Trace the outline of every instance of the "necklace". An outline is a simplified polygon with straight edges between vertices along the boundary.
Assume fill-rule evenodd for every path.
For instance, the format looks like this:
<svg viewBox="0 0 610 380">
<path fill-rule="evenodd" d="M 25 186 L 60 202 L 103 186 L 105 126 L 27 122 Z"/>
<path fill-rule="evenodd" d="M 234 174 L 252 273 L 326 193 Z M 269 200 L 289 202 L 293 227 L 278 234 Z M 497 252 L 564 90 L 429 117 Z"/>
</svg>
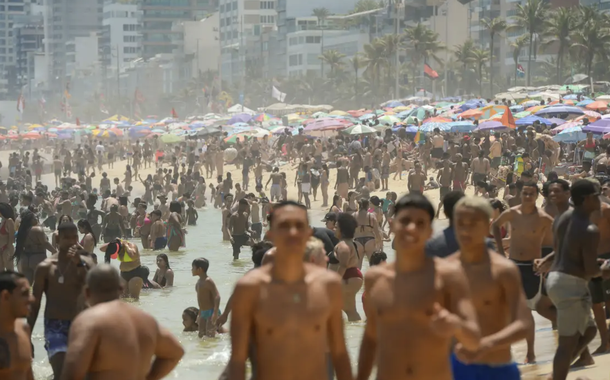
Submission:
<svg viewBox="0 0 610 380">
<path fill-rule="evenodd" d="M 65 280 L 64 278 L 64 274 L 68 271 L 69 267 L 68 263 L 63 271 L 61 271 L 59 267 L 59 262 L 58 260 L 57 267 L 57 271 L 58 271 L 60 275 L 58 278 L 58 282 L 59 284 L 63 284 Z"/>
</svg>

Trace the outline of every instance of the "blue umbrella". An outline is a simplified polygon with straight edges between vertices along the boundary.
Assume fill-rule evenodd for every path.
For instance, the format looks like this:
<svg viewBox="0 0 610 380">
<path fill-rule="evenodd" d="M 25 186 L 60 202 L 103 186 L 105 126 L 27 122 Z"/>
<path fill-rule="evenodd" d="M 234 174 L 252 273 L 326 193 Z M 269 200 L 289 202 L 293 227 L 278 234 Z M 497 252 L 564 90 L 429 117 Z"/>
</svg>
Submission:
<svg viewBox="0 0 610 380">
<path fill-rule="evenodd" d="M 459 133 L 469 133 L 473 131 L 476 126 L 471 122 L 469 121 L 459 121 L 455 122 L 446 123 L 450 128 L 450 132 Z"/>
<path fill-rule="evenodd" d="M 603 134 L 610 133 L 610 119 L 600 119 L 582 128 L 582 131 L 585 132 L 599 133 Z"/>
<path fill-rule="evenodd" d="M 523 111 L 524 111 L 524 106 L 522 105 L 513 105 L 508 108 L 512 111 L 510 112 L 517 113 Z"/>
<path fill-rule="evenodd" d="M 562 114 L 566 113 L 569 114 L 583 115 L 584 114 L 583 110 L 577 107 L 571 106 L 558 106 L 556 107 L 548 107 L 536 112 L 535 116 L 546 116 Z"/>
<path fill-rule="evenodd" d="M 232 124 L 234 128 L 250 128 L 250 125 L 244 122 L 237 122 Z"/>
<path fill-rule="evenodd" d="M 508 127 L 504 126 L 501 122 L 493 120 L 489 120 L 491 121 L 487 121 L 480 124 L 479 125 L 474 131 L 485 130 L 497 130 L 508 129 Z"/>
<path fill-rule="evenodd" d="M 568 100 L 576 100 L 578 99 L 578 95 L 576 94 L 570 94 L 563 96 L 563 99 Z M 586 97 L 581 96 L 581 99 L 588 99 L 590 98 Z"/>
<path fill-rule="evenodd" d="M 401 119 L 403 119 L 409 116 L 409 113 L 412 111 L 410 110 L 405 110 L 407 111 L 403 111 L 395 115 L 397 117 Z"/>
<path fill-rule="evenodd" d="M 484 100 L 479 99 L 470 99 L 463 104 L 459 107 L 462 112 L 466 111 L 466 110 L 483 107 L 487 104 L 483 101 Z"/>
<path fill-rule="evenodd" d="M 516 120 L 516 125 L 519 126 L 524 126 L 533 125 L 535 121 L 537 121 L 541 123 L 546 125 L 550 125 L 554 123 L 553 122 L 547 119 L 532 115 L 529 115 L 529 116 Z"/>
<path fill-rule="evenodd" d="M 393 132 L 398 132 L 399 130 L 404 128 L 406 132 L 407 133 L 411 133 L 416 134 L 419 129 L 417 126 L 413 125 L 407 125 L 406 127 L 403 125 L 399 125 L 392 127 L 392 129 Z"/>
<path fill-rule="evenodd" d="M 241 122 L 242 123 L 246 123 L 252 120 L 252 115 L 245 113 L 241 113 L 243 114 L 239 114 L 232 116 L 228 123 L 229 124 L 233 125 L 233 124 Z"/>
<path fill-rule="evenodd" d="M 394 101 L 389 103 L 384 107 L 393 108 L 401 106 L 404 106 L 404 104 L 400 102 L 396 101 Z"/>
<path fill-rule="evenodd" d="M 586 134 L 581 126 L 574 126 L 564 130 L 558 134 L 553 137 L 552 139 L 557 142 L 564 142 L 573 143 L 585 140 L 586 138 Z"/>
<path fill-rule="evenodd" d="M 584 107 L 594 102 L 592 99 L 586 99 L 582 101 L 581 101 L 575 105 L 578 107 Z"/>
<path fill-rule="evenodd" d="M 430 123 L 425 123 L 420 127 L 420 131 L 423 132 L 432 132 L 434 131 L 437 127 L 440 131 L 445 132 L 449 131 L 450 129 L 449 123 L 445 123 L 429 122 Z"/>
<path fill-rule="evenodd" d="M 358 119 L 363 120 L 367 120 L 376 116 L 374 113 L 369 113 L 364 115 L 363 115 Z"/>
<path fill-rule="evenodd" d="M 550 118 L 546 120 L 548 120 L 557 125 L 558 126 L 565 123 L 566 121 L 562 119 L 556 118 Z"/>
</svg>

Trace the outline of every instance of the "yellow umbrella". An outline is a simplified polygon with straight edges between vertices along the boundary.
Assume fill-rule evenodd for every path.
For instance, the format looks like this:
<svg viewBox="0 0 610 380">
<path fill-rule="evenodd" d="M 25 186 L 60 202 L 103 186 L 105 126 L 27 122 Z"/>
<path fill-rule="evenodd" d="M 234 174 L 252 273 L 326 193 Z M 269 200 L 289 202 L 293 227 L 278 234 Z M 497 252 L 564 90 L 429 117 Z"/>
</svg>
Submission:
<svg viewBox="0 0 610 380">
<path fill-rule="evenodd" d="M 335 111 L 330 112 L 330 115 L 339 116 L 349 116 L 349 114 L 347 112 L 339 110 L 335 110 Z"/>
<path fill-rule="evenodd" d="M 127 117 L 122 115 L 116 114 L 104 120 L 105 121 L 116 121 L 114 122 L 123 121 L 127 121 L 130 119 Z"/>
<path fill-rule="evenodd" d="M 399 106 L 394 108 L 393 107 L 393 111 L 397 113 L 410 110 L 413 107 L 405 106 Z"/>
<path fill-rule="evenodd" d="M 303 118 L 298 114 L 294 113 L 284 116 L 287 118 L 289 124 L 290 123 L 295 122 Z"/>
<path fill-rule="evenodd" d="M 37 128 L 45 128 L 42 125 L 38 124 L 33 124 L 28 127 L 28 130 L 33 130 Z"/>
</svg>

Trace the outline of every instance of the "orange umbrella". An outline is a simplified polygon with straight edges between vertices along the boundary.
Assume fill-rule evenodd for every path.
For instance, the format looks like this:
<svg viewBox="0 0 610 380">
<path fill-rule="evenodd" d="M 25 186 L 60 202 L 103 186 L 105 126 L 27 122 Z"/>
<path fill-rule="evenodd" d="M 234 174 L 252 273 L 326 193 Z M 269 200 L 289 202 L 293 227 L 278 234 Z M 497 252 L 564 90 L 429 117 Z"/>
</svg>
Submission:
<svg viewBox="0 0 610 380">
<path fill-rule="evenodd" d="M 421 124 L 426 123 L 434 122 L 439 123 L 445 123 L 450 122 L 453 120 L 446 118 L 440 117 L 436 116 L 438 117 L 433 117 L 426 119 Z"/>
<path fill-rule="evenodd" d="M 478 109 L 470 109 L 459 114 L 458 117 L 465 118 L 475 118 L 480 117 L 483 113 L 484 112 Z"/>
<path fill-rule="evenodd" d="M 586 104 L 586 108 L 592 110 L 601 110 L 603 111 L 607 109 L 608 108 L 608 104 L 604 101 L 596 101 L 587 105 Z"/>
<path fill-rule="evenodd" d="M 27 139 L 37 139 L 41 138 L 41 137 L 40 133 L 36 132 L 29 132 L 22 135 L 21 136 L 22 138 Z"/>
</svg>

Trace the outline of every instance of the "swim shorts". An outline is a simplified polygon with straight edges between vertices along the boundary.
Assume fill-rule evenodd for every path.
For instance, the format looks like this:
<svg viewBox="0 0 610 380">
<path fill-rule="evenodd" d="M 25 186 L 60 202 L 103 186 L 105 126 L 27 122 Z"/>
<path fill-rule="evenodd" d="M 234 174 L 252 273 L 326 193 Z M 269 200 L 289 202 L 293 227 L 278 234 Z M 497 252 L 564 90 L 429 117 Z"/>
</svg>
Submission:
<svg viewBox="0 0 610 380">
<path fill-rule="evenodd" d="M 465 364 L 461 362 L 452 354 L 451 357 L 451 361 L 453 376 L 453 380 L 517 380 L 521 379 L 520 372 L 516 364 L 512 363 L 501 365 L 473 364 Z"/>
<path fill-rule="evenodd" d="M 510 259 L 515 263 L 519 269 L 521 276 L 523 289 L 526 296 L 528 306 L 531 310 L 535 310 L 535 306 L 540 290 L 541 281 L 541 277 L 534 271 L 533 261 L 525 261 Z"/>
<path fill-rule="evenodd" d="M 154 247 L 153 250 L 161 250 L 165 248 L 167 244 L 167 238 L 163 236 L 155 239 L 154 243 Z"/>
<path fill-rule="evenodd" d="M 44 318 L 44 326 L 45 348 L 49 358 L 52 358 L 55 354 L 67 352 L 68 346 L 68 336 L 72 321 L 68 320 L 48 319 Z"/>
<path fill-rule="evenodd" d="M 573 336 L 577 334 L 584 335 L 587 328 L 595 326 L 591 313 L 592 302 L 588 287 L 588 283 L 585 279 L 560 272 L 555 271 L 548 273 L 547 280 L 547 290 L 549 297 L 557 309 L 557 329 L 559 336 Z"/>
<path fill-rule="evenodd" d="M 206 320 L 212 318 L 212 317 L 214 313 L 214 309 L 207 309 L 209 310 L 204 310 L 200 311 L 200 316 L 201 318 Z M 223 314 L 222 313 L 220 309 L 218 311 L 219 316 L 220 315 Z"/>
<path fill-rule="evenodd" d="M 610 281 L 601 279 L 601 277 L 591 278 L 588 285 L 592 300 L 593 304 L 600 304 L 610 300 Z M 606 253 L 598 256 L 598 258 L 605 259 L 610 259 L 610 254 Z"/>
<path fill-rule="evenodd" d="M 132 270 L 125 272 L 121 270 L 121 276 L 128 284 L 131 279 L 136 278 L 141 278 L 143 281 L 143 287 L 149 288 L 151 284 L 148 278 L 150 274 L 150 271 L 148 267 L 142 265 Z"/>
</svg>

